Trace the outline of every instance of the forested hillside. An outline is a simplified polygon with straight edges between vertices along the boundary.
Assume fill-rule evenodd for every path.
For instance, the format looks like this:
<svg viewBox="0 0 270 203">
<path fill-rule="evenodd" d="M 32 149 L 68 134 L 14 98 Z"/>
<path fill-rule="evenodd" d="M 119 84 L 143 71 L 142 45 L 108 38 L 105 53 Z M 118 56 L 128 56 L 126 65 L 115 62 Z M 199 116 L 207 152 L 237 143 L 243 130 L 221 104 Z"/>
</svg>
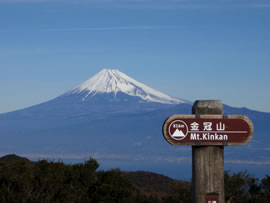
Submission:
<svg viewBox="0 0 270 203">
<path fill-rule="evenodd" d="M 162 175 L 149 172 L 140 171 L 134 172 L 124 172 L 119 169 L 114 169 L 106 171 L 97 170 L 99 166 L 98 162 L 91 158 L 83 163 L 75 164 L 66 164 L 62 162 L 55 162 L 44 160 L 33 162 L 25 158 L 19 157 L 15 155 L 8 155 L 0 158 L 0 202 L 109 202 L 127 202 L 131 203 L 136 202 L 150 203 L 167 202 L 191 202 L 191 182 L 186 181 L 174 180 L 168 177 Z M 266 175 L 261 181 L 246 172 L 235 173 L 225 172 L 225 188 L 226 202 L 270 202 L 270 176 Z"/>
</svg>

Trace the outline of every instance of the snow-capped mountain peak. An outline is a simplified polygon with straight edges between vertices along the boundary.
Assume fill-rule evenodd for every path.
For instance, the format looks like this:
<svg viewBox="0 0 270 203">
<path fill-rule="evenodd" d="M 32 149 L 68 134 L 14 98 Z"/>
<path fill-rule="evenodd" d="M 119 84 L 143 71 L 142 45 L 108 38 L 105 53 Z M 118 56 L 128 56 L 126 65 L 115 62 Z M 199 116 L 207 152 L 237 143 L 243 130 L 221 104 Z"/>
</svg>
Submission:
<svg viewBox="0 0 270 203">
<path fill-rule="evenodd" d="M 104 69 L 77 87 L 70 91 L 72 94 L 77 93 L 87 92 L 84 98 L 85 99 L 90 96 L 93 96 L 97 94 L 110 93 L 114 93 L 116 96 L 118 92 L 121 92 L 131 96 L 135 96 L 139 97 L 143 100 L 149 102 L 155 102 L 167 104 L 173 104 L 186 103 L 185 101 L 174 97 L 171 97 L 163 93 L 153 89 L 135 80 L 123 73 L 116 69 Z"/>
</svg>

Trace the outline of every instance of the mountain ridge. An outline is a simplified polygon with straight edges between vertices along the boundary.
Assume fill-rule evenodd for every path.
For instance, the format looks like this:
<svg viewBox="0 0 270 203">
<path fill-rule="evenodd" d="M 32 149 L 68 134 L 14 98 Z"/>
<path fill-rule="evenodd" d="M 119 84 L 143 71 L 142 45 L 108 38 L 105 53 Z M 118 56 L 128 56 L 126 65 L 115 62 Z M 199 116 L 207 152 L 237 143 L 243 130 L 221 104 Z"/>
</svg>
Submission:
<svg viewBox="0 0 270 203">
<path fill-rule="evenodd" d="M 190 104 L 190 102 L 186 100 L 182 100 L 175 97 L 172 97 L 151 88 L 133 79 L 116 69 L 104 69 L 99 72 L 78 86 L 51 100 L 29 107 L 11 112 L 0 114 L 5 117 L 9 117 L 16 114 L 16 117 L 31 117 L 35 118 L 48 117 L 54 117 L 63 118 L 74 117 L 74 115 L 92 114 L 93 118 L 115 113 L 127 113 L 145 111 L 150 111 L 155 109 L 171 107 L 171 106 L 179 104 Z"/>
<path fill-rule="evenodd" d="M 116 98 L 117 93 L 120 92 L 124 93 L 130 96 L 134 96 L 142 99 L 138 102 L 154 102 L 166 104 L 175 104 L 186 103 L 187 101 L 182 100 L 175 97 L 172 97 L 145 85 L 137 81 L 116 69 L 103 69 L 95 75 L 90 78 L 86 81 L 66 93 L 65 95 L 78 94 L 85 92 L 84 97 L 83 95 L 82 101 L 86 101 L 88 97 L 92 97 L 98 94 L 109 93 L 113 93 Z"/>
<path fill-rule="evenodd" d="M 192 104 L 188 102 L 176 104 L 172 104 L 153 102 L 147 101 L 143 102 L 141 97 L 129 95 L 122 91 L 97 93 L 92 92 L 83 102 L 82 100 L 90 91 L 82 89 L 82 91 L 68 92 L 52 100 L 34 106 L 0 115 L 0 148 L 2 153 L 14 153 L 27 154 L 33 157 L 39 156 L 44 157 L 80 157 L 85 154 L 92 155 L 99 160 L 106 162 L 108 167 L 120 167 L 124 169 L 149 170 L 178 178 L 183 178 L 176 175 L 179 171 L 174 169 L 177 165 L 186 171 L 189 167 L 191 152 L 187 147 L 172 146 L 167 143 L 163 138 L 161 129 L 164 121 L 172 114 L 191 114 Z M 269 156 L 269 148 L 268 143 L 270 140 L 268 126 L 270 126 L 270 113 L 266 113 L 252 110 L 245 108 L 236 108 L 223 104 L 225 114 L 247 115 L 251 119 L 254 124 L 255 129 L 253 138 L 247 145 L 240 147 L 226 147 L 225 156 L 231 164 L 245 163 L 248 168 L 251 163 L 261 167 L 261 173 L 265 173 L 270 165 Z M 183 172 L 184 175 L 191 176 L 189 172 Z M 247 152 L 253 152 L 248 157 Z"/>
</svg>

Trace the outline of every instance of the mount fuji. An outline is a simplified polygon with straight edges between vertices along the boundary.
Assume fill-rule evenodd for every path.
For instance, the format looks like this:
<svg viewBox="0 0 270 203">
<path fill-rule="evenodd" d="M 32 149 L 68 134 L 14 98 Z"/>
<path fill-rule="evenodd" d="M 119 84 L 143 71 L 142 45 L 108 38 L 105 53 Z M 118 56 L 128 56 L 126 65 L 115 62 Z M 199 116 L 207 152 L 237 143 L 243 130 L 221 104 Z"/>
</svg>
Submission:
<svg viewBox="0 0 270 203">
<path fill-rule="evenodd" d="M 64 95 L 82 94 L 83 96 L 82 101 L 86 101 L 90 99 L 97 94 L 112 93 L 114 94 L 114 98 L 116 98 L 117 94 L 120 93 L 135 97 L 137 97 L 137 100 L 141 103 L 151 102 L 155 102 L 165 104 L 176 104 L 185 103 L 185 101 L 177 98 L 171 97 L 165 94 L 151 88 L 133 79 L 121 72 L 115 69 L 104 69 L 88 80 Z"/>
<path fill-rule="evenodd" d="M 61 159 L 72 162 L 86 159 L 91 156 L 97 159 L 103 168 L 119 167 L 125 170 L 148 170 L 160 173 L 176 178 L 191 178 L 191 147 L 171 146 L 164 140 L 161 130 L 163 123 L 167 117 L 173 114 L 191 114 L 192 102 L 164 94 L 137 81 L 115 69 L 104 69 L 83 83 L 67 92 L 49 101 L 17 111 L 0 114 L 0 155 L 14 153 L 34 159 L 46 158 L 53 159 Z M 270 126 L 270 114 L 251 110 L 246 108 L 235 108 L 224 104 L 225 114 L 247 115 L 252 121 L 255 127 L 254 137 L 246 146 L 230 147 L 225 148 L 225 167 L 235 170 L 246 169 L 262 176 L 269 172 L 270 162 L 270 139 L 268 127 Z"/>
<path fill-rule="evenodd" d="M 119 113 L 131 113 L 149 111 L 157 109 L 170 107 L 179 104 L 192 104 L 189 101 L 169 96 L 151 88 L 133 79 L 116 69 L 104 69 L 78 86 L 58 97 L 49 101 L 32 107 L 6 114 L 5 116 L 10 117 L 16 116 L 16 118 L 44 118 L 48 117 L 53 118 L 66 118 L 86 115 L 95 118 L 100 117 L 104 117 L 105 115 Z"/>
</svg>

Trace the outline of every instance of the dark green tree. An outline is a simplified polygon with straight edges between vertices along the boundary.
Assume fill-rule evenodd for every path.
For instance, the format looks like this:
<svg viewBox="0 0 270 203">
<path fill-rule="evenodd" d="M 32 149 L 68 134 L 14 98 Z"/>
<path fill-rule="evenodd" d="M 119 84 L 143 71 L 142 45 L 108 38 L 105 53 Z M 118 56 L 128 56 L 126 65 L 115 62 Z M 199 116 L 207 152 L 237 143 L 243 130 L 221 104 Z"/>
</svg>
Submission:
<svg viewBox="0 0 270 203">
<path fill-rule="evenodd" d="M 262 182 L 262 188 L 264 196 L 266 199 L 267 200 L 270 202 L 270 176 L 266 175 L 265 178 L 263 178 L 261 182 Z"/>
<path fill-rule="evenodd" d="M 97 172 L 98 179 L 98 183 L 96 185 L 96 190 L 92 199 L 94 203 L 95 202 L 106 202 L 110 203 L 119 202 L 128 202 L 128 198 L 129 200 L 135 192 L 135 189 L 132 184 L 126 177 L 122 175 L 121 171 L 118 169 L 111 169 L 113 170 L 105 171 L 101 171 Z"/>
</svg>

